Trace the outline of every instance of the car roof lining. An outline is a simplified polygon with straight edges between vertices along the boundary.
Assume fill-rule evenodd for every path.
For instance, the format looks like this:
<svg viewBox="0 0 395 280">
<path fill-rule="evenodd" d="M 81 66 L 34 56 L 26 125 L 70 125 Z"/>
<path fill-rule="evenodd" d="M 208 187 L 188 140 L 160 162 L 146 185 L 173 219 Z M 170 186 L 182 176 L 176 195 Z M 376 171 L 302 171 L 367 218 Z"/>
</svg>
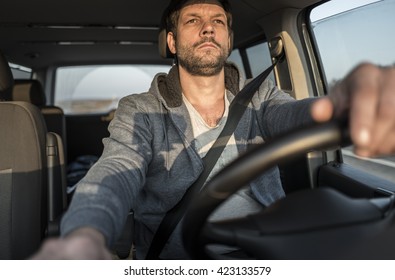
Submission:
<svg viewBox="0 0 395 280">
<path fill-rule="evenodd" d="M 148 0 L 142 1 L 114 0 L 110 3 L 91 0 L 61 0 L 57 1 L 45 0 L 28 1 L 14 0 L 3 3 L 0 12 L 0 47 L 11 62 L 33 68 L 45 68 L 52 65 L 127 63 L 171 63 L 171 60 L 165 60 L 159 56 L 157 42 L 161 12 L 166 6 L 169 1 Z M 290 7 L 300 9 L 321 1 L 315 0 L 304 0 L 300 1 L 284 0 L 267 1 L 253 0 L 230 0 L 234 14 L 235 47 L 240 46 L 251 40 L 257 34 L 264 34 L 257 21 L 261 18 L 263 13 L 268 14 L 284 7 Z M 238 13 L 249 14 L 250 21 L 239 20 Z"/>
</svg>

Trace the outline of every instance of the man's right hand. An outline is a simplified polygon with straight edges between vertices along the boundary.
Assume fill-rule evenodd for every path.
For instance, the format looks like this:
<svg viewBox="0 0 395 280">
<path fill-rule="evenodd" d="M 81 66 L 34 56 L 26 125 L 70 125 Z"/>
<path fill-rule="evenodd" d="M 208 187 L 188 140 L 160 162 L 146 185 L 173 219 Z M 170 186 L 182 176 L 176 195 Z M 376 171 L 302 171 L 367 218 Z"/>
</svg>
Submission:
<svg viewBox="0 0 395 280">
<path fill-rule="evenodd" d="M 47 259 L 60 260 L 72 259 L 79 260 L 85 259 L 100 260 L 112 260 L 111 252 L 106 248 L 104 236 L 97 230 L 90 228 L 81 228 L 71 233 L 63 238 L 52 238 L 45 241 L 37 253 L 36 253 L 29 259 L 36 260 L 43 260 Z"/>
</svg>

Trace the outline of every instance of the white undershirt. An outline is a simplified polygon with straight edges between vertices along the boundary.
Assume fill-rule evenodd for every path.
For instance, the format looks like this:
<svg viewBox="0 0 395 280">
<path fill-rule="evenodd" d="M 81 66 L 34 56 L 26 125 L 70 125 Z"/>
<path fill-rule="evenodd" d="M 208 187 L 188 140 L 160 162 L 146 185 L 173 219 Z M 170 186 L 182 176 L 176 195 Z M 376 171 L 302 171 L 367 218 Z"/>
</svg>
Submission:
<svg viewBox="0 0 395 280">
<path fill-rule="evenodd" d="M 204 157 L 215 141 L 224 127 L 228 116 L 230 103 L 225 92 L 225 110 L 221 119 L 215 127 L 210 127 L 203 119 L 197 111 L 183 94 L 183 100 L 188 110 L 192 125 L 194 137 L 196 140 L 196 147 L 200 157 Z M 260 211 L 263 207 L 251 196 L 249 188 L 242 188 L 232 196 L 216 210 L 214 212 L 209 218 L 210 221 L 215 221 L 246 216 L 246 215 Z M 233 133 L 224 150 L 210 174 L 207 181 L 226 165 L 238 156 L 238 152 L 234 135 Z M 226 253 L 236 250 L 237 248 L 221 245 L 211 245 L 211 249 L 219 254 Z"/>
<path fill-rule="evenodd" d="M 194 138 L 196 139 L 196 148 L 201 158 L 203 158 L 214 143 L 217 138 L 222 130 L 226 122 L 228 116 L 229 110 L 229 106 L 230 102 L 226 96 L 226 92 L 224 92 L 225 108 L 224 114 L 218 123 L 215 127 L 211 127 L 207 124 L 199 113 L 187 99 L 183 94 L 183 100 L 188 110 L 192 125 Z M 218 160 L 209 177 L 210 178 L 227 164 L 238 156 L 238 152 L 235 139 L 234 134 L 232 134 L 222 154 Z"/>
</svg>

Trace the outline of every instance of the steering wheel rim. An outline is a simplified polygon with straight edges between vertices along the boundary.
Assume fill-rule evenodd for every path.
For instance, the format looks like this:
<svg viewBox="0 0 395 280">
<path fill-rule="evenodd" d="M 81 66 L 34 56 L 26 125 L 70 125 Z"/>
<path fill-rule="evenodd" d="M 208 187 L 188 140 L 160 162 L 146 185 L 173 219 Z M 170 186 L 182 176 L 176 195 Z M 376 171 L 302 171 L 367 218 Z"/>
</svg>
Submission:
<svg viewBox="0 0 395 280">
<path fill-rule="evenodd" d="M 213 224 L 207 221 L 211 213 L 234 193 L 268 169 L 279 164 L 293 159 L 310 151 L 331 148 L 344 144 L 349 144 L 348 130 L 345 129 L 344 120 L 337 120 L 313 125 L 299 129 L 275 138 L 250 150 L 228 165 L 211 179 L 204 188 L 193 200 L 185 215 L 183 222 L 183 238 L 185 247 L 192 257 L 198 259 L 206 259 L 212 257 L 206 252 L 205 247 L 209 239 L 203 237 L 203 233 L 204 229 L 213 225 Z"/>
</svg>

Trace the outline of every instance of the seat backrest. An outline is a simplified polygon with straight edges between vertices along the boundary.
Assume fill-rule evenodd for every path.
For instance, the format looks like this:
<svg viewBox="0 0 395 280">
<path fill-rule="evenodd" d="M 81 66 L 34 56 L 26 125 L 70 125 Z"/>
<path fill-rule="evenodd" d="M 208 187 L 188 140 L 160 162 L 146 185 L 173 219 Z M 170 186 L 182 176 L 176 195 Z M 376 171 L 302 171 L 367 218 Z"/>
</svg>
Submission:
<svg viewBox="0 0 395 280">
<path fill-rule="evenodd" d="M 63 143 L 65 156 L 67 155 L 66 148 L 67 148 L 66 137 L 66 123 L 64 114 L 63 110 L 59 107 L 55 106 L 50 106 L 46 105 L 46 96 L 42 85 L 39 80 L 27 79 L 16 79 L 14 83 L 12 94 L 12 101 L 23 101 L 31 103 L 39 107 L 42 113 L 45 120 L 48 131 L 56 133 L 61 137 Z"/>
<path fill-rule="evenodd" d="M 40 111 L 31 104 L 23 102 L 0 102 L 0 219 L 0 259 L 24 259 L 37 250 L 45 234 L 47 223 L 47 180 L 46 147 L 46 127 Z"/>
<path fill-rule="evenodd" d="M 0 51 L 0 97 L 2 97 L 0 104 L 0 259 L 25 259 L 35 252 L 39 247 L 43 238 L 55 230 L 51 225 L 56 224 L 65 208 L 66 196 L 64 157 L 62 146 L 62 141 L 56 133 L 48 133 L 45 121 L 39 108 L 33 104 L 25 102 L 5 101 L 13 98 L 10 94 L 13 84 L 13 78 L 8 63 Z"/>
<path fill-rule="evenodd" d="M 14 85 L 12 93 L 12 101 L 22 101 L 34 104 L 38 107 L 42 107 L 46 105 L 46 98 L 45 93 L 41 84 L 38 80 L 26 79 L 14 79 Z"/>
</svg>

